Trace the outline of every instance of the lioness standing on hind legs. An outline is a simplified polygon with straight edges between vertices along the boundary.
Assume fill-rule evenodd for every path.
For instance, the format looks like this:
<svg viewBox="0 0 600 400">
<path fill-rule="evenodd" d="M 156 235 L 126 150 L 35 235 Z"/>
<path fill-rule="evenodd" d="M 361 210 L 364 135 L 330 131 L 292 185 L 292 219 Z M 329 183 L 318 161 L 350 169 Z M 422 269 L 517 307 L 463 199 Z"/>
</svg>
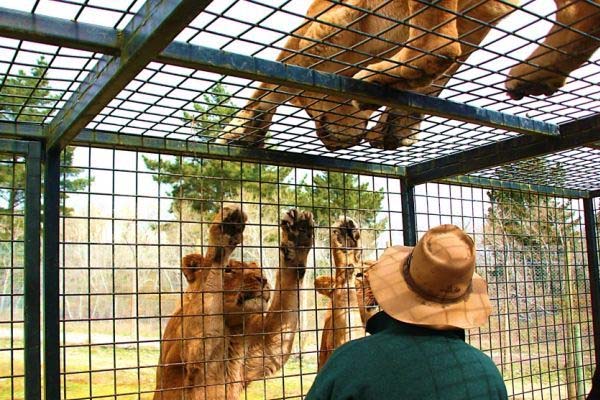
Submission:
<svg viewBox="0 0 600 400">
<path fill-rule="evenodd" d="M 227 205 L 217 214 L 209 230 L 209 248 L 205 255 L 195 254 L 187 255 L 182 261 L 182 270 L 188 283 L 182 305 L 169 320 L 161 344 L 160 364 L 157 369 L 155 400 L 191 399 L 196 400 L 235 400 L 252 380 L 261 379 L 281 368 L 289 357 L 295 333 L 298 328 L 299 290 L 302 284 L 309 252 L 313 244 L 314 228 L 312 213 L 289 210 L 281 220 L 280 264 L 273 298 L 268 309 L 265 309 L 271 293 L 270 287 L 257 264 L 230 260 L 231 253 L 241 243 L 247 216 L 238 205 Z"/>
</svg>

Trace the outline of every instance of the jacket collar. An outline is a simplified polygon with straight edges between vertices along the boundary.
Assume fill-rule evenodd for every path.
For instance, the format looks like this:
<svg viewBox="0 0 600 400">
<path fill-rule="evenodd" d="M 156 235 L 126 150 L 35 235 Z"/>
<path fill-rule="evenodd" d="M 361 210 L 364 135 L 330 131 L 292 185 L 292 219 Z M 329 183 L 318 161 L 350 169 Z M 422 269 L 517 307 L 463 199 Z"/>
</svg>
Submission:
<svg viewBox="0 0 600 400">
<path fill-rule="evenodd" d="M 399 321 L 393 318 L 383 311 L 380 311 L 368 320 L 366 326 L 366 331 L 372 335 L 385 331 L 394 331 L 402 334 L 423 336 L 430 335 L 445 336 L 451 338 L 457 338 L 465 341 L 465 331 L 461 329 L 449 330 L 436 330 Z"/>
</svg>

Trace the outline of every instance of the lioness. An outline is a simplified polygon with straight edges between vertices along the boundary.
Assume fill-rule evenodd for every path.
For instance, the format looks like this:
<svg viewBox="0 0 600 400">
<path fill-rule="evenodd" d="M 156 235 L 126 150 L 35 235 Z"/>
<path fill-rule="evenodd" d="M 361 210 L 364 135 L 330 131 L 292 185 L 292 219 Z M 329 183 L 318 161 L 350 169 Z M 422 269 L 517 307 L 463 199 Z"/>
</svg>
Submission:
<svg viewBox="0 0 600 400">
<path fill-rule="evenodd" d="M 437 96 L 448 79 L 495 25 L 518 6 L 518 0 L 440 0 L 433 2 L 418 0 L 395 1 L 383 0 L 314 0 L 308 9 L 306 22 L 292 33 L 277 60 L 286 63 L 344 75 L 371 82 Z M 365 139 L 375 148 L 391 149 L 414 143 L 422 115 L 394 109 L 385 110 L 374 128 L 366 131 L 367 120 L 372 114 L 372 105 L 351 104 L 349 99 L 312 93 L 301 93 L 300 89 L 286 88 L 277 90 L 277 84 L 262 83 L 220 138 L 221 143 L 238 142 L 261 147 L 277 106 L 289 101 L 296 106 L 304 108 L 316 125 L 316 133 L 327 149 L 334 150 L 352 147 Z M 529 95 L 552 94 L 564 83 L 568 74 L 585 62 L 600 45 L 598 37 L 600 22 L 599 0 L 555 0 L 557 7 L 557 21 L 543 44 L 523 63 L 514 67 L 506 84 L 509 95 L 516 99 Z"/>
<path fill-rule="evenodd" d="M 281 220 L 281 266 L 278 270 L 274 294 L 271 300 L 271 287 L 257 264 L 229 259 L 230 254 L 242 240 L 242 235 L 247 217 L 237 205 L 229 205 L 218 213 L 209 230 L 209 249 L 205 255 L 193 254 L 185 256 L 182 261 L 182 271 L 188 283 L 181 306 L 168 321 L 162 340 L 154 400 L 186 399 L 237 400 L 242 391 L 252 380 L 261 379 L 280 369 L 289 357 L 298 325 L 299 291 L 306 268 L 307 257 L 312 246 L 314 226 L 311 213 L 290 210 Z"/>
<path fill-rule="evenodd" d="M 365 335 L 364 328 L 368 319 L 377 311 L 377 304 L 368 284 L 368 275 L 366 271 L 375 261 L 362 261 L 361 231 L 357 223 L 350 218 L 343 216 L 333 225 L 331 233 L 331 245 L 335 268 L 335 277 L 327 276 L 319 276 L 315 278 L 314 285 L 318 292 L 330 299 L 322 327 L 321 343 L 318 358 L 318 370 L 323 367 L 335 349 L 352 339 L 356 339 Z"/>
</svg>

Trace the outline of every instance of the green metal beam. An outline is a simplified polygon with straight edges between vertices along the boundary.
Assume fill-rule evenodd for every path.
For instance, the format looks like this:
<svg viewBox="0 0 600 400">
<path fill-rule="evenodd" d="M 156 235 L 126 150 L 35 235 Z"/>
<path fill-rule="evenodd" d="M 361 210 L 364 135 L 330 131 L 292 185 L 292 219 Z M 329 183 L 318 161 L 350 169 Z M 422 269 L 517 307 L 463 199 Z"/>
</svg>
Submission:
<svg viewBox="0 0 600 400">
<path fill-rule="evenodd" d="M 42 125 L 31 123 L 0 122 L 0 136 L 9 138 L 24 139 L 41 140 L 45 139 L 45 134 Z"/>
<path fill-rule="evenodd" d="M 408 167 L 407 172 L 408 177 L 414 184 L 418 184 L 453 176 L 464 174 L 524 159 L 582 146 L 600 140 L 600 115 L 594 115 L 580 120 L 560 125 L 560 137 L 524 136 L 519 136 L 502 141 L 460 152 Z"/>
<path fill-rule="evenodd" d="M 72 144 L 77 145 L 114 148 L 126 150 L 143 151 L 207 158 L 254 162 L 311 169 L 323 169 L 335 171 L 390 177 L 402 177 L 406 170 L 402 167 L 390 166 L 377 163 L 371 163 L 347 160 L 338 158 L 312 155 L 272 150 L 254 149 L 200 142 L 189 141 L 125 134 L 86 129 L 77 136 Z"/>
<path fill-rule="evenodd" d="M 24 342 L 25 400 L 37 400 L 42 398 L 41 393 L 41 344 L 40 333 L 41 329 L 40 294 L 40 246 L 41 188 L 42 184 L 41 175 L 41 142 L 31 141 L 27 143 L 28 149 L 26 160 L 25 210 L 24 274 Z"/>
<path fill-rule="evenodd" d="M 99 130 L 83 129 L 81 133 L 72 141 L 72 145 L 112 148 L 131 151 L 151 152 L 196 157 L 267 163 L 276 165 L 315 169 L 323 168 L 327 170 L 390 177 L 402 177 L 405 173 L 405 168 L 400 166 L 394 166 L 382 164 L 348 160 L 340 158 L 262 149 L 250 149 L 242 147 L 222 145 L 202 142 L 188 141 L 119 133 Z M 0 124 L 0 136 L 43 139 L 49 126 L 30 123 L 22 123 L 6 122 Z"/>
<path fill-rule="evenodd" d="M 65 20 L 57 18 L 4 8 L 0 8 L 0 36 L 49 44 L 106 54 L 116 55 L 120 52 L 119 37 L 119 31 L 96 25 Z"/>
<path fill-rule="evenodd" d="M 520 183 L 467 175 L 458 176 L 437 180 L 436 182 L 452 185 L 478 187 L 484 189 L 489 189 L 508 190 L 535 193 L 539 194 L 559 197 L 564 198 L 590 198 L 590 192 L 584 190 L 580 190 L 540 185 L 536 185 Z"/>
<path fill-rule="evenodd" d="M 170 0 L 154 1 L 148 0 L 123 31 L 123 39 L 119 56 L 103 56 L 81 84 L 77 91 L 72 95 L 58 115 L 51 122 L 48 141 L 48 149 L 63 148 L 168 44 L 212 1 L 208 0 Z M 67 26 L 69 21 L 64 21 L 59 25 Z"/>
<path fill-rule="evenodd" d="M 362 102 L 397 108 L 406 108 L 428 114 L 531 135 L 554 136 L 558 135 L 558 129 L 556 125 L 438 98 L 372 84 L 335 74 L 327 73 L 272 61 L 231 53 L 210 48 L 175 42 L 168 46 L 156 60 L 164 63 L 278 84 L 324 94 L 340 96 L 357 100 Z"/>
<path fill-rule="evenodd" d="M 526 134 L 553 136 L 559 135 L 557 125 L 535 120 L 409 92 L 400 91 L 355 80 L 347 77 L 237 54 L 206 47 L 174 42 L 167 46 L 155 60 L 163 63 L 186 67 L 278 84 L 324 94 L 335 95 L 358 100 L 363 102 L 403 108 L 408 108 L 428 114 Z M 47 44 L 62 45 L 66 43 L 74 48 L 90 49 L 90 40 L 80 40 L 81 31 L 88 29 L 95 31 L 104 30 L 103 40 L 99 40 L 97 51 L 119 52 L 119 46 L 111 47 L 112 38 L 119 33 L 115 29 L 98 27 L 90 28 L 86 25 L 51 17 L 44 17 L 43 27 L 36 26 L 32 21 L 23 24 L 24 28 L 19 30 L 6 26 L 1 27 L 0 32 L 8 31 L 12 37 L 30 40 L 37 40 Z M 12 15 L 14 11 L 0 8 L 0 13 Z M 123 54 L 130 54 L 125 43 Z M 106 64 L 106 68 L 117 68 L 110 64 Z M 17 18 L 26 19 L 22 14 Z M 88 82 L 89 87 L 95 82 Z"/>
</svg>

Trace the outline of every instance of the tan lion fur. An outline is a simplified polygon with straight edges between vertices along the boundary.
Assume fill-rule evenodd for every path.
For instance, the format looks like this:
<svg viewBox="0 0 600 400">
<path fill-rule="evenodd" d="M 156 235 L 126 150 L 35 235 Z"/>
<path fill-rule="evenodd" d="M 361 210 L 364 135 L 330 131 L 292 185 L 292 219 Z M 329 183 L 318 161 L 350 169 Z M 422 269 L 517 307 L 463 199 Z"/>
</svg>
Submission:
<svg viewBox="0 0 600 400">
<path fill-rule="evenodd" d="M 376 304 L 371 301 L 375 299 L 363 282 L 363 269 L 372 263 L 361 261 L 361 250 L 360 231 L 358 225 L 350 218 L 342 217 L 332 226 L 331 239 L 331 246 L 335 269 L 335 277 L 321 276 L 315 278 L 315 287 L 319 293 L 326 296 L 330 299 L 323 323 L 321 341 L 318 358 L 318 370 L 322 368 L 335 349 L 352 339 L 360 338 L 365 335 L 364 327 Z M 357 278 L 358 273 L 362 276 Z"/>
<path fill-rule="evenodd" d="M 291 34 L 277 60 L 281 62 L 333 73 L 430 95 L 437 96 L 459 66 L 480 44 L 492 27 L 514 10 L 519 0 L 439 0 L 432 6 L 425 5 L 423 1 L 349 0 L 338 2 L 326 0 L 314 0 L 308 9 L 305 22 Z M 371 116 L 373 106 L 352 103 L 348 99 L 314 93 L 299 94 L 300 89 L 288 88 L 276 91 L 278 85 L 262 83 L 222 136 L 221 142 L 236 142 L 262 146 L 277 105 L 289 101 L 296 106 L 304 108 L 316 125 L 316 133 L 327 149 L 334 150 L 352 147 L 365 139 L 374 147 L 388 149 L 411 144 L 416 140 L 422 114 L 396 109 L 386 109 L 373 129 L 366 130 L 367 119 Z M 507 91 L 511 97 L 518 99 L 529 95 L 552 94 L 565 83 L 567 76 L 586 61 L 600 45 L 600 0 L 555 0 L 557 21 L 541 46 L 536 49 L 525 62 L 513 67 L 506 83 Z M 406 24 L 394 26 L 396 21 L 407 20 Z M 576 31 L 564 28 L 564 25 L 572 26 Z M 365 14 L 364 9 L 377 14 Z M 406 44 L 399 47 L 393 43 Z"/>
<path fill-rule="evenodd" d="M 433 95 L 437 95 L 448 78 L 439 78 L 443 72 L 450 76 L 459 66 L 455 61 L 464 60 L 483 39 L 495 24 L 514 9 L 510 4 L 495 0 L 441 0 L 436 3 L 440 8 L 424 6 L 420 1 L 347 0 L 340 3 L 327 0 L 315 0 L 308 8 L 306 21 L 292 33 L 277 60 L 285 63 L 338 74 Z M 351 147 L 366 138 L 373 147 L 392 149 L 413 143 L 410 136 L 417 132 L 421 114 L 389 109 L 380 117 L 380 124 L 366 133 L 366 121 L 373 110 L 359 110 L 346 99 L 338 97 L 326 98 L 317 92 L 295 97 L 301 90 L 292 88 L 276 91 L 276 85 L 264 83 L 250 96 L 251 100 L 236 116 L 227 132 L 222 137 L 223 141 L 236 141 L 261 146 L 277 105 L 289 102 L 305 109 L 316 124 L 316 134 L 329 150 Z M 441 7 L 462 12 L 467 18 L 457 17 L 451 12 L 442 11 Z M 394 21 L 406 19 L 409 15 L 408 24 L 397 25 Z M 377 15 L 365 14 L 361 9 L 375 11 Z M 399 49 L 393 43 L 408 43 Z M 423 33 L 423 29 L 428 29 L 435 33 Z M 347 27 L 351 30 L 340 29 L 336 26 Z M 435 88 L 428 87 L 435 80 Z M 452 40 L 460 36 L 460 42 Z"/>
<path fill-rule="evenodd" d="M 193 254 L 185 256 L 182 261 L 182 271 L 188 283 L 181 306 L 168 321 L 161 344 L 161 352 L 154 400 L 191 399 L 238 399 L 242 391 L 252 380 L 261 379 L 280 369 L 289 357 L 294 336 L 298 326 L 298 291 L 301 286 L 309 250 L 312 246 L 313 230 L 312 214 L 290 210 L 281 220 L 281 266 L 278 270 L 275 290 L 268 310 L 267 305 L 272 291 L 258 264 L 229 259 L 231 252 L 241 242 L 246 216 L 238 206 L 227 206 L 215 218 L 209 230 L 209 249 L 205 255 Z"/>
</svg>

